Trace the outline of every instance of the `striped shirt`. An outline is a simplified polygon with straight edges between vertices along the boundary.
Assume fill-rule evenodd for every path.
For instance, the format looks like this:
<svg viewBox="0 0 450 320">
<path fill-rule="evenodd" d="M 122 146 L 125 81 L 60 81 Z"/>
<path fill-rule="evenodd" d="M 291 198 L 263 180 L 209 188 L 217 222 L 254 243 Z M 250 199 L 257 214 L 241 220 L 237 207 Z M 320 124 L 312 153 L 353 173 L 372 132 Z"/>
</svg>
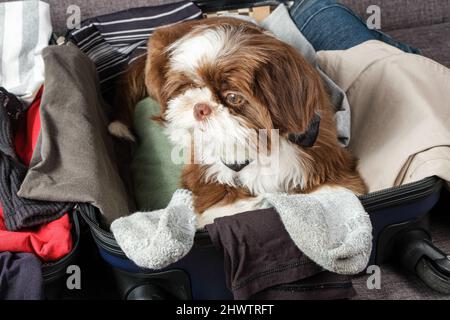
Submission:
<svg viewBox="0 0 450 320">
<path fill-rule="evenodd" d="M 93 60 L 96 66 L 101 86 L 101 90 L 104 95 L 115 87 L 115 82 L 121 74 L 125 72 L 129 64 L 139 57 L 146 54 L 148 37 L 158 28 L 202 17 L 202 11 L 192 2 L 184 1 L 158 6 L 135 8 L 93 18 L 83 21 L 80 28 L 72 30 L 68 33 L 68 39 L 76 45 Z"/>
</svg>

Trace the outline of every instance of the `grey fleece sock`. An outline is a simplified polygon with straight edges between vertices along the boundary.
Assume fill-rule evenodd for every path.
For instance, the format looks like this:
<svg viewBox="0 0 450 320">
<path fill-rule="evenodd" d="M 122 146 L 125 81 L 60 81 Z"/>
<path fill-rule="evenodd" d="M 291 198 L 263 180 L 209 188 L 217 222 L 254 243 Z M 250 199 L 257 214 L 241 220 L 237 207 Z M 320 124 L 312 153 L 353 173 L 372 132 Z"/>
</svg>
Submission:
<svg viewBox="0 0 450 320">
<path fill-rule="evenodd" d="M 368 262 L 372 247 L 372 228 L 370 220 L 359 200 L 352 192 L 343 188 L 337 188 L 330 190 L 307 194 L 290 195 L 286 194 L 269 194 L 264 197 L 277 210 L 287 231 L 296 245 L 311 259 L 329 271 L 341 274 L 356 274 L 364 270 Z"/>
<path fill-rule="evenodd" d="M 144 268 L 153 269 L 161 269 L 179 260 L 187 254 L 192 247 L 196 230 L 196 217 L 193 210 L 192 199 L 192 195 L 190 191 L 180 189 L 175 191 L 171 200 L 165 209 L 148 212 L 137 212 L 129 216 L 117 219 L 111 225 L 111 230 L 119 245 L 126 255 L 129 258 L 139 266 Z"/>
</svg>

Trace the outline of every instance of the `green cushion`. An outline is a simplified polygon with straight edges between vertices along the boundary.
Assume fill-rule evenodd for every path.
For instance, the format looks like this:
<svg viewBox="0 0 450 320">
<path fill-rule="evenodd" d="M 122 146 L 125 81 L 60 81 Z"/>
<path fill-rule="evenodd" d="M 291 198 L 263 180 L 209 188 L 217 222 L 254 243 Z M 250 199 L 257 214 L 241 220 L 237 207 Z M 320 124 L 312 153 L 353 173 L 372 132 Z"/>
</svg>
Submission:
<svg viewBox="0 0 450 320">
<path fill-rule="evenodd" d="M 151 117 L 159 113 L 159 104 L 151 98 L 146 98 L 138 103 L 135 110 L 134 119 L 134 128 L 138 137 L 138 145 L 133 157 L 132 169 L 137 206 L 139 210 L 154 210 L 165 208 L 175 190 L 180 187 L 180 180 L 182 164 L 174 164 L 171 158 L 172 145 L 164 133 L 163 128 L 160 124 L 152 120 Z"/>
</svg>

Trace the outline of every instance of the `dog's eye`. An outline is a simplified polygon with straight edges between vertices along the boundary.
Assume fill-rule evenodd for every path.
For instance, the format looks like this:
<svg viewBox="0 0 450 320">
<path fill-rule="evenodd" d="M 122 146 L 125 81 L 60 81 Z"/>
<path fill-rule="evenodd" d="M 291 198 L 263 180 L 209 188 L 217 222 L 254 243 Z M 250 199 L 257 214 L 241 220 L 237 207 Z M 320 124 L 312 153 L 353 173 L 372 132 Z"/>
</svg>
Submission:
<svg viewBox="0 0 450 320">
<path fill-rule="evenodd" d="M 227 93 L 225 99 L 226 97 L 226 102 L 230 104 L 230 105 L 237 106 L 241 105 L 244 101 L 245 100 L 243 96 L 239 94 L 234 92 L 229 92 L 231 93 Z"/>
</svg>

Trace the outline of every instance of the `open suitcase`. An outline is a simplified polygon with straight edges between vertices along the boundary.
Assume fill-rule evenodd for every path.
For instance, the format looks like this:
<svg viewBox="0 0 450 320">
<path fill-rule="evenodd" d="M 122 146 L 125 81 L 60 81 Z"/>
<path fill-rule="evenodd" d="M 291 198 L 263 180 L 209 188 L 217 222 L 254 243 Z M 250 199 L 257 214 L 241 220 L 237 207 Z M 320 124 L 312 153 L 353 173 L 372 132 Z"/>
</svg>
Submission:
<svg viewBox="0 0 450 320">
<path fill-rule="evenodd" d="M 359 198 L 369 214 L 373 225 L 373 249 L 369 265 L 380 264 L 394 258 L 400 261 L 406 269 L 418 275 L 427 285 L 441 292 L 450 292 L 450 262 L 448 256 L 432 245 L 428 223 L 429 213 L 439 200 L 443 183 L 437 177 L 430 177 L 417 182 L 372 193 Z M 81 204 L 77 209 L 88 225 L 102 257 L 113 269 L 120 295 L 124 299 L 232 299 L 232 293 L 226 287 L 222 256 L 213 246 L 206 230 L 196 234 L 194 246 L 190 253 L 178 262 L 162 270 L 155 271 L 142 269 L 128 259 L 118 245 L 111 233 L 102 229 L 97 209 L 87 204 Z M 206 12 L 215 12 L 221 10 L 232 10 L 258 6 L 277 5 L 281 1 L 253 1 L 205 0 L 195 2 Z"/>
<path fill-rule="evenodd" d="M 369 265 L 378 265 L 390 259 L 398 259 L 407 270 L 415 273 L 431 287 L 441 291 L 450 289 L 450 262 L 445 254 L 432 245 L 428 224 L 429 212 L 439 200 L 441 193 L 442 181 L 434 176 L 417 182 L 365 195 L 360 198 L 371 219 L 373 226 L 373 249 Z M 98 211 L 91 205 L 80 205 L 79 211 L 89 226 L 101 256 L 114 270 L 121 296 L 126 299 L 231 299 L 233 294 L 226 288 L 222 256 L 213 246 L 207 232 L 198 232 L 195 239 L 194 247 L 188 255 L 178 262 L 160 271 L 145 270 L 137 266 L 125 256 L 111 233 L 102 229 L 97 218 Z"/>
</svg>

